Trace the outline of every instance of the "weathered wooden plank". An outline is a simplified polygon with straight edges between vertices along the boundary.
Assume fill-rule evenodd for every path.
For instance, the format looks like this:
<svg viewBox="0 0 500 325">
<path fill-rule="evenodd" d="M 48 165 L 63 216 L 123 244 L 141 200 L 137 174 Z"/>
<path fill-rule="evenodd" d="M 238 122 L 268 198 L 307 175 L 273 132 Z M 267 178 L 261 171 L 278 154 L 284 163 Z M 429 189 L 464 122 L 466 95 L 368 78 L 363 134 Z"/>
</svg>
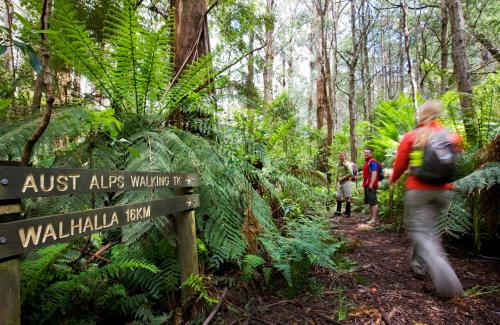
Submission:
<svg viewBox="0 0 500 325">
<path fill-rule="evenodd" d="M 16 325 L 20 324 L 21 305 L 20 286 L 20 279 L 19 258 L 15 257 L 8 260 L 0 261 L 0 323 Z M 5 219 L 4 215 L 10 215 L 10 217 L 18 218 L 21 207 L 20 203 L 15 203 L 16 200 L 9 200 L 5 206 L 1 201 L 0 204 L 0 220 Z"/>
<path fill-rule="evenodd" d="M 181 268 L 181 283 L 184 283 L 190 275 L 199 275 L 199 267 L 196 240 L 196 227 L 194 210 L 177 213 L 175 217 L 176 223 L 176 228 L 178 240 L 177 253 Z M 189 300 L 193 294 L 193 289 L 188 287 L 182 287 L 182 296 L 184 301 Z M 178 195 L 189 194 L 194 193 L 192 188 L 176 189 Z"/>
<path fill-rule="evenodd" d="M 15 166 L 0 166 L 0 200 L 29 197 L 50 196 L 95 192 L 115 192 L 119 191 L 152 189 L 164 187 L 175 187 L 179 188 L 200 186 L 198 174 L 182 173 L 115 171 L 106 171 L 83 169 L 38 168 Z"/>
<path fill-rule="evenodd" d="M 20 292 L 20 280 L 19 259 L 15 258 L 0 263 L 0 292 L 1 296 L 0 303 L 0 323 L 3 324 L 16 325 L 20 324 L 21 305 Z"/>
<path fill-rule="evenodd" d="M 199 194 L 194 194 L 174 197 L 162 200 L 123 205 L 44 217 L 22 220 L 0 224 L 0 259 L 22 253 L 51 244 L 70 241 L 82 236 L 115 228 L 154 217 L 167 215 L 193 209 L 199 206 Z"/>
</svg>

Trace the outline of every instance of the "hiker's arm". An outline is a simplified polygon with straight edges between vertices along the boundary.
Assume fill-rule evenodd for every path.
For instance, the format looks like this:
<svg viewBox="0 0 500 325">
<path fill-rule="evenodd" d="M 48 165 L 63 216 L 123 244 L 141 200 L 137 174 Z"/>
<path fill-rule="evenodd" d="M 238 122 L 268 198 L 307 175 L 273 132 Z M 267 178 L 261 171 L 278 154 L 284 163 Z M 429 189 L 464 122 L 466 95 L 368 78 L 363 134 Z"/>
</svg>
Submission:
<svg viewBox="0 0 500 325">
<path fill-rule="evenodd" d="M 403 138 L 397 152 L 395 160 L 393 165 L 393 169 L 392 174 L 390 178 L 390 182 L 393 183 L 397 181 L 406 170 L 408 167 L 409 159 L 409 155 L 411 151 L 412 146 L 412 142 L 410 137 L 407 133 Z"/>
<path fill-rule="evenodd" d="M 369 188 L 373 188 L 373 186 L 377 177 L 377 170 L 375 170 L 371 172 L 371 177 L 369 185 Z"/>
</svg>

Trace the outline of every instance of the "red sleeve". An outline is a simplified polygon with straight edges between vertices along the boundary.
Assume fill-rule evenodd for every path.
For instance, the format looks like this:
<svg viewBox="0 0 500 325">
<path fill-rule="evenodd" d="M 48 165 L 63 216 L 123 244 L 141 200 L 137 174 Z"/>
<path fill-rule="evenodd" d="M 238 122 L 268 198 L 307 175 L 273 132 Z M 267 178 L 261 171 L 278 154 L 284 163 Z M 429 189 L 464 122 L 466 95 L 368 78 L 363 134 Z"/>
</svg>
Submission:
<svg viewBox="0 0 500 325">
<path fill-rule="evenodd" d="M 412 136 L 409 132 L 408 134 L 404 135 L 397 152 L 393 167 L 393 171 L 390 180 L 392 182 L 396 182 L 407 169 L 409 164 L 409 155 L 411 151 L 412 147 Z"/>
</svg>

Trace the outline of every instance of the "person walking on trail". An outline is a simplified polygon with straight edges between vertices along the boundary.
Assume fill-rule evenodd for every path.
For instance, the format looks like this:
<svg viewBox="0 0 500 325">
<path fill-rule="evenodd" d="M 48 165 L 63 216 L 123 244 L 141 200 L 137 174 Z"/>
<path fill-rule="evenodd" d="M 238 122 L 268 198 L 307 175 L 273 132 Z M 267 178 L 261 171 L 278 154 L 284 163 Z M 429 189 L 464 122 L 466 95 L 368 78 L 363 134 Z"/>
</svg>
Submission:
<svg viewBox="0 0 500 325">
<path fill-rule="evenodd" d="M 352 179 L 354 175 L 352 162 L 348 161 L 345 153 L 340 153 L 339 158 L 339 163 L 338 167 L 336 183 L 337 187 L 336 198 L 337 205 L 335 215 L 339 216 L 341 215 L 342 199 L 344 199 L 346 203 L 346 209 L 343 217 L 351 217 L 351 207 L 352 185 L 351 179 Z"/>
<path fill-rule="evenodd" d="M 448 133 L 441 125 L 438 120 L 441 113 L 441 106 L 439 102 L 429 101 L 422 105 L 417 112 L 418 127 L 403 136 L 397 152 L 390 181 L 392 183 L 396 182 L 409 167 L 410 172 L 406 182 L 405 208 L 406 220 L 406 227 L 413 241 L 411 260 L 411 271 L 418 275 L 429 274 L 438 295 L 443 298 L 450 298 L 463 295 L 463 288 L 457 276 L 446 257 L 442 246 L 435 232 L 435 225 L 441 211 L 449 205 L 451 199 L 453 186 L 450 182 L 450 176 L 452 172 L 456 150 L 459 139 L 457 135 Z"/>
<path fill-rule="evenodd" d="M 377 196 L 378 180 L 379 164 L 373 157 L 372 153 L 372 149 L 366 148 L 364 151 L 365 162 L 363 166 L 362 173 L 363 181 L 362 185 L 364 189 L 364 193 L 365 203 L 369 205 L 369 211 L 370 219 L 368 223 L 372 224 L 376 222 L 378 211 L 378 203 Z"/>
</svg>

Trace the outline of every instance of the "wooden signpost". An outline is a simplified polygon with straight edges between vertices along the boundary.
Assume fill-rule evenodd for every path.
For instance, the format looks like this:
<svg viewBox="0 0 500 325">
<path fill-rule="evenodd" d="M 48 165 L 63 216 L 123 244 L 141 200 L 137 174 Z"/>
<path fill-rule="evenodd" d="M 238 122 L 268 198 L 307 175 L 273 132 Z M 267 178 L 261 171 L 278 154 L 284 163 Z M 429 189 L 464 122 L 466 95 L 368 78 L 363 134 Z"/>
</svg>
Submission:
<svg viewBox="0 0 500 325">
<path fill-rule="evenodd" d="M 45 246 L 61 242 L 68 242 L 80 237 L 160 216 L 175 214 L 178 237 L 178 254 L 181 267 L 181 281 L 185 281 L 189 276 L 198 274 L 198 263 L 196 247 L 196 233 L 194 209 L 199 206 L 199 194 L 193 194 L 193 187 L 199 186 L 199 179 L 196 174 L 151 172 L 103 171 L 80 169 L 56 169 L 13 166 L 5 162 L 0 164 L 0 297 L 0 320 L 5 320 L 9 324 L 20 324 L 19 263 L 18 255 Z M 150 190 L 162 187 L 177 188 L 175 197 L 160 200 L 116 206 L 29 219 L 6 222 L 1 215 L 20 213 L 20 198 L 77 194 L 93 192 L 119 192 L 133 190 Z M 182 292 L 185 299 L 191 294 L 188 288 Z"/>
</svg>

